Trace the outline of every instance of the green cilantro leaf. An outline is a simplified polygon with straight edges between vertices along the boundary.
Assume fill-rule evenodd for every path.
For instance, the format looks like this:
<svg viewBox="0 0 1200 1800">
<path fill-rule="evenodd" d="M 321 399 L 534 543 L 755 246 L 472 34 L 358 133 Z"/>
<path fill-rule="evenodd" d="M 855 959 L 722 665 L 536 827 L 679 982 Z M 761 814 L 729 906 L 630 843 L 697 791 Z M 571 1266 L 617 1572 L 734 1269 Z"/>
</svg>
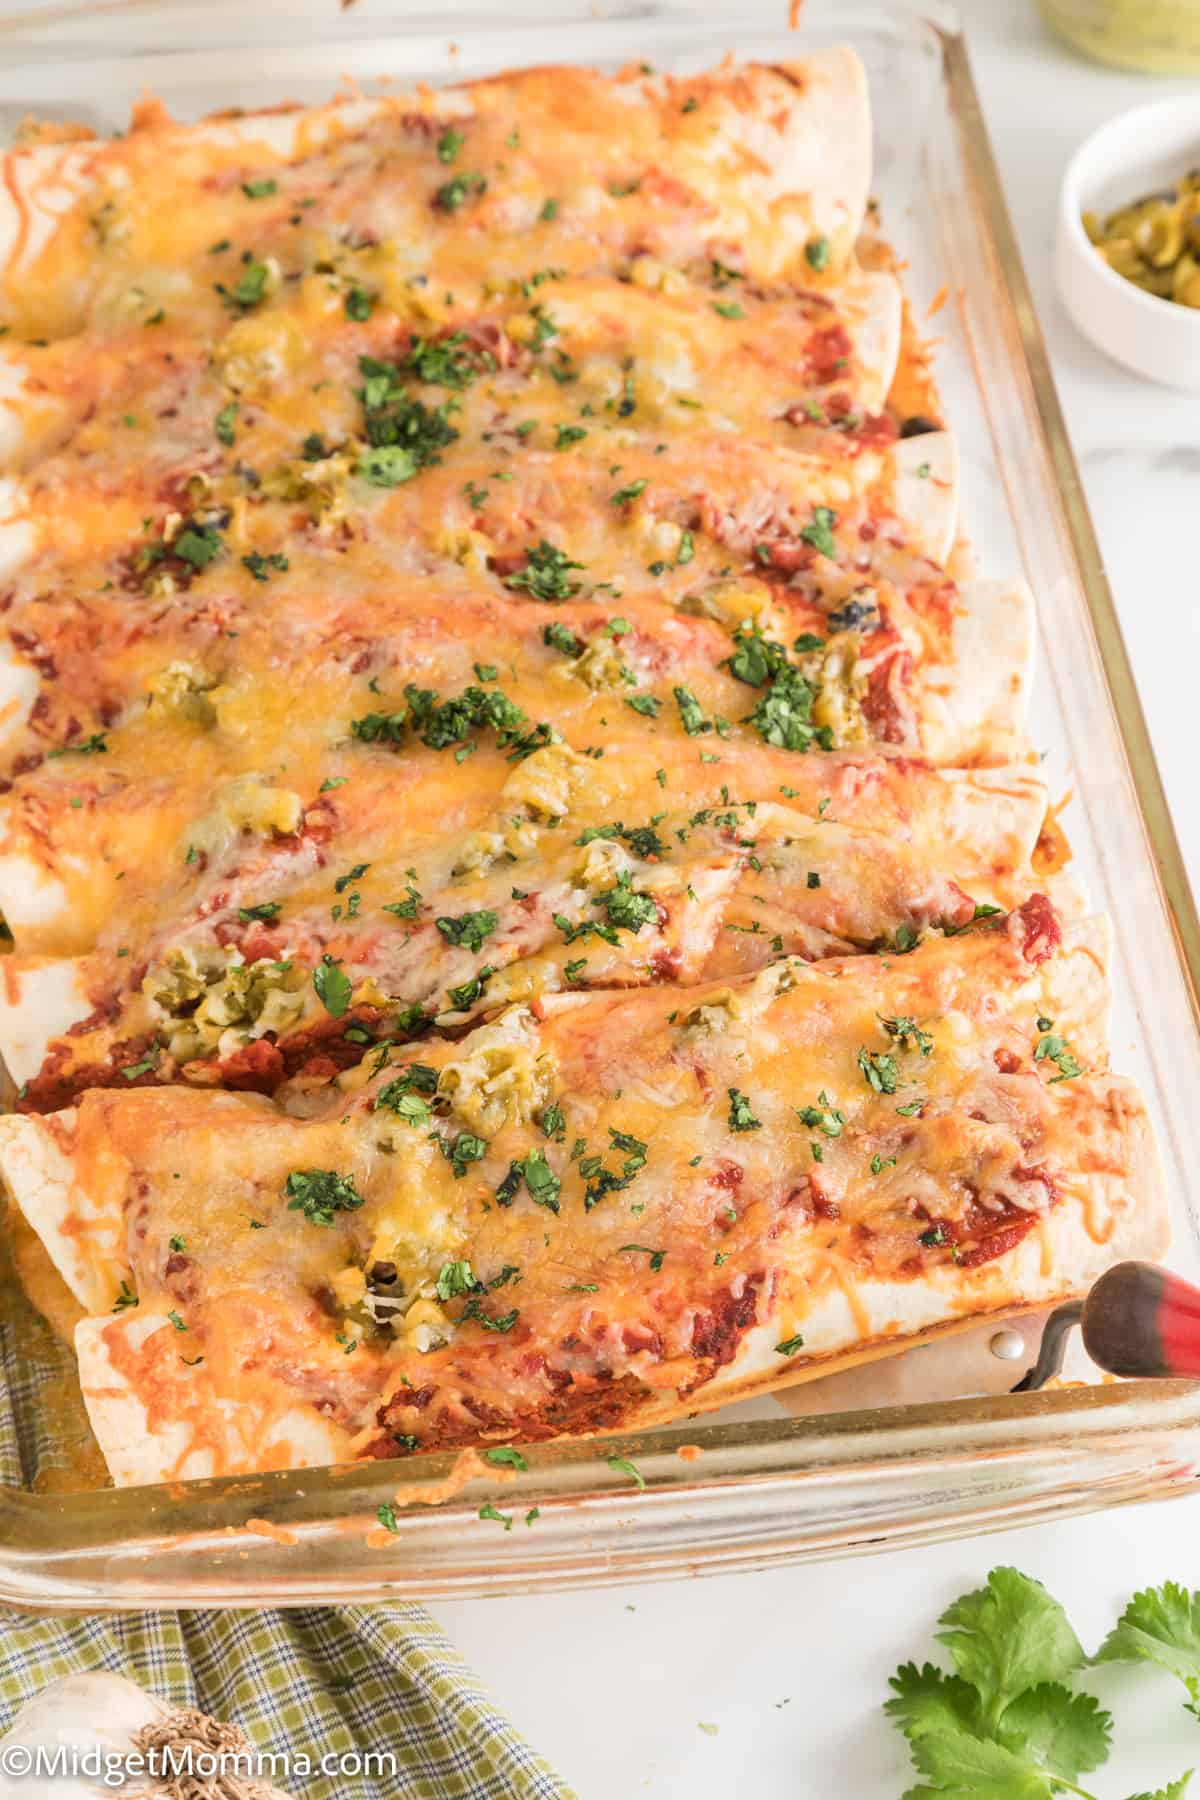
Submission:
<svg viewBox="0 0 1200 1800">
<path fill-rule="evenodd" d="M 1049 1060 L 1055 1063 L 1061 1073 L 1049 1079 L 1051 1085 L 1080 1076 L 1084 1072 L 1070 1047 L 1062 1037 L 1048 1033 L 1039 1039 L 1034 1052 L 1035 1061 Z"/>
<path fill-rule="evenodd" d="M 263 262 L 252 260 L 245 265 L 241 275 L 232 289 L 226 294 L 223 289 L 219 289 L 229 303 L 247 310 L 259 304 L 264 299 L 270 274 L 269 266 Z"/>
<path fill-rule="evenodd" d="M 1078 1778 L 1106 1761 L 1110 1745 L 1112 1719 L 1091 1694 L 1074 1692 L 1068 1684 L 1088 1663 L 1062 1608 L 1039 1583 L 1012 1568 L 993 1568 L 984 1587 L 961 1597 L 942 1615 L 939 1636 L 954 1660 L 956 1673 L 948 1675 L 932 1665 L 906 1664 L 896 1671 L 884 1710 L 907 1737 L 914 1763 L 924 1782 L 909 1789 L 903 1800 L 1046 1800 L 1066 1792 L 1093 1800 Z M 1171 1583 L 1136 1595 L 1092 1662 L 1152 1661 L 1170 1670 L 1187 1686 L 1193 1711 L 1200 1696 L 1200 1594 Z M 1130 1800 L 1183 1800 L 1191 1778 L 1191 1770 L 1158 1790 L 1131 1795 Z"/>
<path fill-rule="evenodd" d="M 832 534 L 837 521 L 837 514 L 828 506 L 814 506 L 811 522 L 801 529 L 800 538 L 826 557 L 833 558 L 836 554 L 836 543 Z"/>
<path fill-rule="evenodd" d="M 740 1133 L 761 1129 L 762 1122 L 754 1115 L 750 1101 L 736 1086 L 728 1088 L 729 1110 L 728 1124 L 731 1132 Z"/>
<path fill-rule="evenodd" d="M 583 569 L 585 565 L 571 560 L 565 552 L 547 540 L 543 539 L 526 549 L 526 565 L 503 578 L 503 584 L 510 589 L 528 592 L 533 598 L 547 602 L 568 599 L 578 592 L 580 584 L 570 579 L 569 571 Z"/>
<path fill-rule="evenodd" d="M 882 1094 L 894 1094 L 899 1084 L 899 1071 L 894 1057 L 888 1053 L 869 1052 L 864 1046 L 858 1052 L 858 1066 L 864 1079 L 875 1092 Z"/>
<path fill-rule="evenodd" d="M 472 195 L 479 196 L 486 190 L 487 180 L 478 173 L 460 173 L 437 188 L 434 197 L 434 204 L 439 210 L 454 214 Z"/>
<path fill-rule="evenodd" d="M 476 1291 L 480 1286 L 475 1277 L 469 1259 L 445 1262 L 441 1267 L 436 1283 L 437 1298 L 443 1302 Z"/>
<path fill-rule="evenodd" d="M 214 527 L 189 525 L 180 531 L 171 547 L 174 554 L 197 571 L 206 568 L 223 549 L 224 543 L 219 533 Z"/>
<path fill-rule="evenodd" d="M 488 1149 L 487 1141 L 469 1131 L 461 1131 L 452 1143 L 444 1137 L 436 1138 L 442 1153 L 451 1163 L 456 1178 L 461 1178 L 466 1174 L 468 1166 L 483 1159 Z"/>
<path fill-rule="evenodd" d="M 450 945 L 464 947 L 477 954 L 486 938 L 497 928 L 497 914 L 488 909 L 465 913 L 456 917 L 450 915 L 436 919 L 436 927 Z"/>
<path fill-rule="evenodd" d="M 335 1017 L 342 1017 L 348 1008 L 352 991 L 352 983 L 335 961 L 327 953 L 314 970 L 312 976 L 313 987 L 328 1012 Z"/>
<path fill-rule="evenodd" d="M 1200 1591 L 1190 1592 L 1177 1583 L 1168 1582 L 1159 1588 L 1146 1590 L 1134 1595 L 1093 1660 L 1097 1663 L 1147 1661 L 1164 1668 L 1184 1684 L 1189 1696 L 1188 1709 L 1200 1716 Z"/>
<path fill-rule="evenodd" d="M 979 1697 L 973 1687 L 959 1676 L 949 1675 L 928 1662 L 920 1668 L 913 1662 L 901 1666 L 889 1682 L 894 1694 L 884 1705 L 884 1710 L 904 1733 L 911 1737 L 932 1731 L 976 1731 L 979 1718 Z"/>
<path fill-rule="evenodd" d="M 500 1446 L 488 1448 L 484 1453 L 486 1461 L 498 1466 L 509 1466 L 521 1472 L 527 1471 L 529 1466 L 527 1460 L 515 1446 Z"/>
<path fill-rule="evenodd" d="M 288 1211 L 301 1211 L 309 1223 L 328 1227 L 333 1225 L 335 1211 L 355 1211 L 364 1204 L 364 1197 L 357 1192 L 352 1178 L 342 1176 L 331 1170 L 314 1169 L 294 1171 L 287 1176 L 285 1192 L 289 1198 Z"/>
<path fill-rule="evenodd" d="M 1046 1682 L 1062 1682 L 1083 1667 L 1087 1659 L 1063 1609 L 1040 1583 L 1010 1567 L 998 1567 L 990 1572 L 986 1586 L 960 1598 L 941 1617 L 939 1639 L 948 1649 L 959 1675 L 979 1691 L 985 1719 L 994 1723 L 1010 1700 L 1025 1689 Z"/>
<path fill-rule="evenodd" d="M 1069 1780 L 1101 1765 L 1108 1756 L 1112 1719 L 1091 1694 L 1074 1693 L 1056 1681 L 1027 1688 L 1006 1706 L 996 1729 L 997 1739 L 1009 1750 Z"/>
<path fill-rule="evenodd" d="M 909 1740 L 913 1760 L 921 1774 L 928 1777 L 932 1785 L 911 1788 L 903 1800 L 993 1800 L 1051 1800 L 1056 1790 L 1050 1773 L 1029 1764 L 1002 1745 L 954 1729 L 921 1734 Z"/>
<path fill-rule="evenodd" d="M 637 1486 L 640 1490 L 646 1487 L 645 1479 L 632 1461 L 627 1458 L 616 1455 L 606 1457 L 607 1464 L 614 1472 L 628 1476 Z"/>
<path fill-rule="evenodd" d="M 675 686 L 674 695 L 683 727 L 689 736 L 701 735 L 712 730 L 712 724 L 705 719 L 700 703 L 694 694 L 685 686 Z"/>
</svg>

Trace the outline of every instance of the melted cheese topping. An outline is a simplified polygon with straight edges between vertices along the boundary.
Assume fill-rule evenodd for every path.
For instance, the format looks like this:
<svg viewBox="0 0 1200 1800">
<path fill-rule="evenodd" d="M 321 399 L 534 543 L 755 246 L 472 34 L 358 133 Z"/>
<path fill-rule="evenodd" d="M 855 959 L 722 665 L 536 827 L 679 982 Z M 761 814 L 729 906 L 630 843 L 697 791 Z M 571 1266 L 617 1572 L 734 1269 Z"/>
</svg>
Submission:
<svg viewBox="0 0 1200 1800">
<path fill-rule="evenodd" d="M 437 1041 L 378 1056 L 329 1084 L 297 1091 L 290 1114 L 250 1096 L 164 1090 L 92 1092 L 59 1121 L 14 1121 L 24 1131 L 53 1129 L 92 1216 L 121 1221 L 128 1284 L 149 1324 L 131 1343 L 119 1318 L 106 1335 L 150 1418 L 163 1407 L 186 1457 L 212 1436 L 208 1398 L 190 1411 L 180 1364 L 263 1426 L 306 1407 L 370 1450 L 455 1445 L 485 1434 L 539 1436 L 630 1413 L 668 1393 L 699 1402 L 750 1331 L 774 1333 L 770 1355 L 793 1360 L 830 1294 L 867 1308 L 872 1283 L 933 1285 L 943 1314 L 1013 1302 L 1004 1256 L 1059 1205 L 1082 1206 L 1098 1239 L 1124 1217 L 1142 1146 L 1136 1098 L 1101 1074 L 1058 1080 L 1059 1066 L 1037 1053 L 1037 1019 L 1052 1006 L 1082 1059 L 1102 1052 L 1095 1018 L 1102 982 L 1064 1011 L 1061 969 L 1087 938 L 1044 959 L 1035 912 L 1002 925 L 927 944 L 908 955 L 777 963 L 756 976 L 688 990 L 554 998 L 480 1028 L 458 1044 Z"/>
<path fill-rule="evenodd" d="M 1029 875 L 1045 800 L 1021 736 L 1029 609 L 1013 590 L 958 588 L 947 571 L 958 518 L 956 450 L 946 434 L 900 437 L 906 409 L 931 391 L 879 247 L 853 258 L 867 198 L 869 122 L 858 60 L 839 50 L 801 65 L 722 67 L 684 80 L 538 70 L 443 93 L 177 126 L 151 104 L 114 143 L 41 136 L 9 154 L 1 219 L 0 756 L 0 898 L 17 940 L 0 995 L 0 1048 L 30 1063 L 23 1117 L 0 1122 L 0 1168 L 87 1315 L 76 1328 L 85 1395 L 116 1479 L 200 1475 L 597 1428 L 679 1412 L 860 1346 L 1066 1289 L 1091 1256 L 1151 1247 L 1158 1217 L 1152 1150 L 1137 1096 L 1106 1073 L 1107 941 L 1096 923 L 1066 927 Z M 1149 1195 L 1142 1234 L 1128 1196 Z"/>
</svg>

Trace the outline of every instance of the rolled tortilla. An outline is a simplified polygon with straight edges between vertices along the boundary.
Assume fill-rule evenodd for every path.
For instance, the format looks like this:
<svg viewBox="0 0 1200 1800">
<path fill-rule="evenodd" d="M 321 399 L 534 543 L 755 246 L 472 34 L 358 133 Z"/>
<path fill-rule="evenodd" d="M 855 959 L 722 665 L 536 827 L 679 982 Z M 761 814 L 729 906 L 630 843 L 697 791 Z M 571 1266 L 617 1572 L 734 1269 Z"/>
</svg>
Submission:
<svg viewBox="0 0 1200 1800">
<path fill-rule="evenodd" d="M 91 1425 L 115 1485 L 122 1487 L 264 1469 L 320 1466 L 350 1458 L 351 1436 L 311 1407 L 280 1390 L 255 1403 L 235 1403 L 218 1391 L 203 1358 L 193 1362 L 180 1347 L 180 1336 L 169 1314 L 138 1308 L 114 1317 L 90 1317 L 80 1321 L 74 1334 L 81 1389 Z"/>
<path fill-rule="evenodd" d="M 952 433 L 943 431 L 900 440 L 895 449 L 896 475 L 896 510 L 911 543 L 933 562 L 944 565 L 948 562 L 958 529 L 959 515 L 959 463 L 957 443 Z"/>
<path fill-rule="evenodd" d="M 457 1043 L 420 1046 L 451 1106 L 439 1128 L 478 1130 L 501 1173 L 525 1139 L 506 1135 L 502 1071 L 551 1070 L 572 1120 L 580 1106 L 612 1119 L 642 1206 L 636 1247 L 611 1192 L 551 1214 L 511 1195 L 481 1212 L 428 1140 L 373 1103 L 395 1071 L 357 1071 L 300 1119 L 246 1096 L 173 1089 L 89 1092 L 75 1112 L 0 1121 L 0 1173 L 75 1291 L 98 1297 L 71 1246 L 82 1222 L 113 1245 L 104 1297 L 123 1279 L 138 1289 L 147 1326 L 104 1317 L 102 1379 L 84 1385 L 134 1394 L 156 1425 L 136 1477 L 279 1466 L 279 1445 L 263 1425 L 299 1407 L 351 1433 L 357 1453 L 380 1447 L 378 1417 L 427 1446 L 469 1443 L 479 1424 L 458 1406 L 463 1384 L 493 1411 L 510 1404 L 518 1434 L 580 1428 L 581 1416 L 535 1403 L 512 1326 L 520 1319 L 544 1342 L 570 1312 L 576 1337 L 601 1329 L 589 1294 L 605 1293 L 603 1318 L 627 1323 L 597 1354 L 616 1382 L 607 1399 L 581 1374 L 574 1401 L 597 1424 L 652 1424 L 898 1347 L 969 1317 L 996 1317 L 1076 1291 L 1119 1256 L 1159 1254 L 1165 1241 L 1165 1198 L 1146 1112 L 1131 1085 L 1101 1071 L 1051 1080 L 1030 1017 L 1054 1009 L 1056 1031 L 1086 1066 L 1104 1056 L 1105 930 L 1093 921 L 1061 928 L 1044 901 L 1030 901 L 1006 922 L 896 956 L 825 965 L 781 964 L 749 981 L 690 990 L 682 1016 L 679 995 L 559 997 L 544 1004 L 540 1023 L 519 1008 Z M 342 1270 L 385 1251 L 433 1270 L 457 1256 L 487 1276 L 501 1261 L 523 1274 L 515 1293 L 448 1309 L 460 1330 L 452 1353 L 362 1341 L 313 1301 Z M 287 1171 L 338 1171 L 368 1210 L 298 1218 Z M 669 1298 L 686 1296 L 697 1323 L 645 1340 L 636 1320 L 675 1318 Z M 945 1245 L 941 1222 L 963 1233 L 963 1256 L 936 1253 L 917 1271 L 907 1245 Z M 396 1368 L 438 1396 L 418 1426 Z M 870 1257 L 845 1232 L 858 1216 L 873 1220 Z M 894 1065 L 872 1062 L 862 1042 L 887 1044 L 889 1018 Z M 706 1079 L 697 1085 L 675 1050 L 681 1034 Z M 178 1387 L 201 1355 L 206 1369 L 196 1394 Z M 602 1284 L 563 1292 L 560 1267 Z M 558 1235 L 559 1258 L 533 1257 L 547 1230 Z M 482 1307 L 494 1330 L 470 1327 Z M 180 1464 L 198 1449 L 214 1460 Z"/>
<path fill-rule="evenodd" d="M 55 337 L 80 328 L 116 304 L 134 276 L 150 303 L 212 306 L 209 248 L 229 222 L 228 194 L 250 170 L 258 180 L 282 178 L 293 164 L 315 183 L 317 200 L 306 228 L 314 234 L 335 229 L 348 206 L 360 231 L 381 240 L 428 231 L 428 211 L 387 182 L 344 187 L 335 179 L 345 163 L 361 175 L 361 145 L 420 141 L 423 121 L 519 125 L 523 155 L 580 185 L 581 203 L 598 211 L 594 231 L 616 252 L 634 243 L 656 211 L 656 193 L 625 188 L 626 208 L 612 206 L 610 189 L 626 185 L 631 159 L 684 191 L 697 211 L 690 229 L 696 247 L 739 242 L 762 279 L 805 270 L 804 246 L 823 237 L 836 264 L 848 258 L 865 213 L 871 157 L 869 100 L 863 67 L 852 49 L 840 47 L 776 67 L 728 64 L 686 80 L 605 77 L 579 68 L 538 68 L 448 90 L 178 125 L 153 103 L 141 107 L 124 139 L 25 144 L 7 154 L 0 221 L 0 318 L 30 337 Z M 514 241 L 535 225 L 542 195 L 507 221 Z M 92 219 L 103 221 L 99 255 Z"/>
<path fill-rule="evenodd" d="M 924 681 L 923 749 L 934 759 L 968 763 L 978 759 L 989 760 L 1016 744 L 1022 734 L 1034 672 L 1036 645 L 1036 615 L 1032 595 L 1024 582 L 976 581 L 962 590 L 963 608 L 955 626 L 953 663 L 942 669 L 930 667 Z"/>
<path fill-rule="evenodd" d="M 378 925 L 378 907 L 410 879 L 419 887 L 427 915 L 453 914 L 463 903 L 452 843 L 439 848 L 431 864 L 407 842 L 398 862 L 393 848 L 360 838 L 342 854 L 364 872 L 357 885 L 363 908 L 353 924 L 331 918 L 335 880 L 286 848 L 265 854 L 230 879 L 222 870 L 163 910 L 132 956 L 126 923 L 120 922 L 120 954 L 114 958 L 111 940 L 91 956 L 63 959 L 11 954 L 0 965 L 0 1053 L 13 1080 L 24 1086 L 44 1071 L 58 1098 L 112 1079 L 119 1066 L 136 1066 L 141 1054 L 127 1048 L 152 1036 L 172 1050 L 158 1061 L 157 1079 L 211 1080 L 215 1046 L 174 1048 L 179 1022 L 142 991 L 143 970 L 158 978 L 173 958 L 191 957 L 214 972 L 221 969 L 242 908 L 270 898 L 287 920 L 286 934 L 237 953 L 235 961 L 282 954 L 308 967 L 330 951 L 359 991 L 402 997 L 436 1012 L 445 1008 L 448 987 L 471 976 L 476 962 L 427 922 Z M 969 922 L 973 903 L 1010 909 L 1041 884 L 1028 865 L 953 875 L 944 844 L 913 841 L 802 813 L 772 800 L 734 809 L 740 843 L 685 810 L 662 813 L 651 861 L 627 858 L 635 886 L 651 883 L 661 917 L 615 945 L 591 944 L 583 984 L 590 989 L 748 975 L 783 953 L 817 959 L 880 946 L 926 927 Z M 455 1024 L 491 1013 L 514 998 L 560 991 L 578 949 L 563 941 L 555 918 L 578 908 L 578 822 L 556 832 L 515 900 L 510 866 L 477 877 L 469 892 L 474 908 L 488 908 L 495 921 L 487 950 L 495 978 Z M 301 1058 L 330 1024 L 315 993 L 305 989 L 293 998 L 286 1019 L 266 1012 L 255 1025 L 221 1035 L 222 1056 L 267 1034 L 286 1060 Z M 1071 916 L 1084 911 L 1074 883 L 1059 883 L 1056 895 Z M 41 1083 L 31 1104 L 44 1110 L 51 1088 Z"/>
</svg>

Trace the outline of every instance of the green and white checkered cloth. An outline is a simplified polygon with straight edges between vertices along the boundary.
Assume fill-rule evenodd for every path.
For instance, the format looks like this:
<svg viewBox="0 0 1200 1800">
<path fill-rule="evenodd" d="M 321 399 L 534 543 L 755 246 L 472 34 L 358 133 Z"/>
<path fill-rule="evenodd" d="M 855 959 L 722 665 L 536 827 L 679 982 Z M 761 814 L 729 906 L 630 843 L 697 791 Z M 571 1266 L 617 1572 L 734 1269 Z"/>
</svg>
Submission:
<svg viewBox="0 0 1200 1800">
<path fill-rule="evenodd" d="M 241 1611 L 189 1611 L 79 1617 L 39 1617 L 0 1610 L 0 1730 L 24 1702 L 60 1676 L 96 1669 L 123 1674 L 171 1705 L 190 1706 L 240 1727 L 254 1748 L 280 1755 L 304 1752 L 314 1767 L 331 1752 L 390 1753 L 396 1757 L 396 1779 L 362 1774 L 273 1776 L 277 1785 L 302 1800 L 363 1800 L 363 1795 L 393 1793 L 421 1800 L 573 1800 L 572 1792 L 502 1716 L 428 1614 L 417 1605 Z M 62 1445 L 83 1430 L 73 1359 L 29 1308 L 19 1331 L 0 1321 L 0 1483 L 27 1486 L 62 1462 Z M 54 1392 L 52 1433 L 37 1396 Z"/>
</svg>

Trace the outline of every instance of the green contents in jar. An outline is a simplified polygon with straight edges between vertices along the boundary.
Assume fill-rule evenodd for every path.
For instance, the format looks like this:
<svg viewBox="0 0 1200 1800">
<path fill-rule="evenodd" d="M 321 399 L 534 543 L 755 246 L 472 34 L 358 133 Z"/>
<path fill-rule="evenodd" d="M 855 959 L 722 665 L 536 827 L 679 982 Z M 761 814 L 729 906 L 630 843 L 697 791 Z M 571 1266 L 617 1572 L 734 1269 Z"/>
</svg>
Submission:
<svg viewBox="0 0 1200 1800">
<path fill-rule="evenodd" d="M 1200 170 L 1189 171 L 1174 189 L 1148 195 L 1103 217 L 1091 212 L 1083 213 L 1083 224 L 1091 243 L 1114 271 L 1147 292 L 1175 303 L 1200 309 Z"/>
</svg>

